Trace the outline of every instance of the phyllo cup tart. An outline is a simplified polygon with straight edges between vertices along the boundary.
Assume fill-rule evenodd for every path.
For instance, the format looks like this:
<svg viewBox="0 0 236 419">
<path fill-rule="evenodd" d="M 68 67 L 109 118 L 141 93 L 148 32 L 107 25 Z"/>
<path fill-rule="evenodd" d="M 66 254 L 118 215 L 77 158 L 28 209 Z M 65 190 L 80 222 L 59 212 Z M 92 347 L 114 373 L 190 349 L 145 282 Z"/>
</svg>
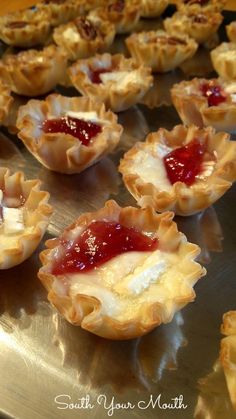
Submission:
<svg viewBox="0 0 236 419">
<path fill-rule="evenodd" d="M 195 53 L 199 45 L 192 39 L 184 35 L 172 36 L 162 30 L 135 33 L 129 36 L 126 40 L 126 44 L 132 57 L 136 60 L 139 65 L 144 64 L 152 68 L 153 72 L 167 72 L 172 70 L 179 66 L 184 61 L 188 58 L 191 58 Z"/>
<path fill-rule="evenodd" d="M 150 18 L 157 17 L 161 15 L 165 10 L 169 4 L 169 0 L 141 0 L 141 17 Z"/>
<path fill-rule="evenodd" d="M 202 44 L 209 40 L 217 31 L 219 27 L 223 20 L 223 14 L 216 12 L 197 12 L 193 13 L 190 9 L 190 11 L 179 12 L 173 13 L 172 17 L 164 19 L 164 25 L 165 29 L 168 33 L 172 35 L 185 34 L 194 39 L 198 44 Z"/>
<path fill-rule="evenodd" d="M 40 50 L 31 49 L 29 50 L 20 52 L 17 54 L 6 54 L 0 62 L 0 76 L 10 87 L 13 92 L 25 96 L 37 96 L 45 94 L 51 91 L 62 80 L 67 69 L 67 59 L 65 53 L 59 48 L 54 45 L 52 45 Z"/>
<path fill-rule="evenodd" d="M 40 186 L 41 182 L 37 179 L 33 180 L 24 180 L 24 173 L 18 172 L 11 174 L 7 168 L 0 168 L 0 250 L 0 269 L 7 269 L 19 264 L 31 256 L 38 246 L 47 228 L 52 212 L 52 208 L 48 203 L 50 193 L 40 190 Z"/>
<path fill-rule="evenodd" d="M 106 108 L 116 112 L 125 110 L 139 102 L 152 85 L 153 78 L 151 74 L 151 69 L 142 65 L 137 64 L 132 58 L 127 59 L 121 54 L 111 55 L 107 53 L 88 59 L 79 60 L 69 68 L 69 75 L 74 86 L 82 94 L 95 99 L 99 98 L 100 101 L 105 104 Z"/>
<path fill-rule="evenodd" d="M 49 35 L 51 28 L 50 19 L 50 15 L 46 11 L 40 10 L 35 10 L 27 9 L 3 16 L 0 17 L 0 39 L 7 44 L 13 46 L 22 47 L 26 48 L 39 45 L 44 45 Z"/>
<path fill-rule="evenodd" d="M 189 81 L 183 81 L 174 85 L 171 90 L 172 101 L 181 119 L 185 125 L 189 125 L 194 124 L 200 127 L 212 125 L 216 130 L 221 131 L 234 132 L 236 129 L 236 82 L 225 81 L 222 79 L 209 79 L 195 78 Z"/>
<path fill-rule="evenodd" d="M 57 26 L 61 24 L 66 23 L 71 20 L 76 18 L 78 16 L 85 13 L 85 1 L 69 0 L 47 0 L 42 3 L 40 3 L 36 6 L 41 10 L 44 10 L 50 14 L 50 24 L 53 26 Z"/>
<path fill-rule="evenodd" d="M 91 11 L 89 15 L 97 19 L 107 20 L 114 24 L 116 33 L 120 34 L 124 34 L 132 32 L 135 28 L 139 20 L 140 16 L 140 0 L 108 0 L 106 7 L 100 7 L 96 9 Z"/>
<path fill-rule="evenodd" d="M 54 171 L 68 174 L 79 173 L 99 160 L 105 155 L 111 152 L 118 145 L 122 131 L 122 127 L 117 122 L 117 116 L 110 111 L 106 112 L 104 105 L 98 101 L 83 97 L 75 97 L 71 98 L 62 96 L 58 94 L 51 94 L 43 101 L 31 99 L 26 105 L 19 108 L 17 121 L 18 135 L 30 152 L 47 168 Z"/>
<path fill-rule="evenodd" d="M 224 42 L 217 47 L 211 51 L 211 57 L 214 69 L 218 73 L 221 78 L 228 80 L 236 80 L 236 43 L 231 42 L 229 43 Z"/>
<path fill-rule="evenodd" d="M 226 32 L 228 37 L 230 41 L 236 43 L 236 21 L 231 22 L 229 25 L 226 25 Z"/>
<path fill-rule="evenodd" d="M 161 127 L 158 131 L 148 135 L 145 142 L 136 143 L 124 156 L 120 163 L 119 171 L 122 173 L 124 182 L 129 191 L 137 201 L 138 205 L 142 207 L 152 206 L 158 212 L 173 210 L 176 214 L 185 216 L 194 214 L 210 206 L 224 194 L 231 186 L 236 177 L 236 142 L 230 141 L 228 133 L 216 133 L 214 129 L 210 127 L 203 129 L 193 126 L 187 128 L 179 124 L 171 132 Z"/>
<path fill-rule="evenodd" d="M 219 12 L 223 10 L 226 4 L 227 0 L 176 0 L 176 3 L 177 9 L 182 10 L 190 10 L 194 11 L 199 12 L 203 11 L 212 12 L 216 11 Z"/>
<path fill-rule="evenodd" d="M 221 331 L 226 337 L 221 340 L 221 345 L 220 360 L 223 367 L 227 385 L 231 401 L 235 411 L 236 411 L 236 311 L 230 311 L 225 313 L 223 317 L 223 323 L 221 329 Z"/>
<path fill-rule="evenodd" d="M 11 91 L 8 85 L 6 85 L 0 78 L 0 125 L 3 124 L 6 119 L 7 118 L 10 111 L 10 108 L 13 102 L 13 98 L 11 95 Z"/>
<path fill-rule="evenodd" d="M 83 214 L 57 238 L 46 242 L 47 250 L 43 251 L 40 256 L 43 266 L 39 271 L 39 277 L 48 291 L 48 299 L 68 321 L 102 337 L 113 339 L 129 339 L 144 335 L 160 324 L 170 322 L 176 312 L 195 298 L 193 287 L 199 278 L 205 274 L 205 269 L 198 264 L 194 260 L 199 253 L 199 247 L 188 242 L 185 236 L 177 230 L 176 224 L 172 220 L 174 214 L 169 212 L 158 215 L 150 208 L 144 210 L 131 207 L 120 208 L 114 201 L 107 201 L 105 207 L 95 212 Z"/>
<path fill-rule="evenodd" d="M 75 60 L 79 58 L 86 58 L 92 56 L 97 52 L 102 52 L 107 50 L 113 42 L 115 35 L 115 27 L 111 22 L 107 21 L 97 20 L 87 17 L 77 17 L 75 20 L 60 26 L 54 29 L 53 37 L 56 44 L 63 48 L 70 60 Z"/>
</svg>

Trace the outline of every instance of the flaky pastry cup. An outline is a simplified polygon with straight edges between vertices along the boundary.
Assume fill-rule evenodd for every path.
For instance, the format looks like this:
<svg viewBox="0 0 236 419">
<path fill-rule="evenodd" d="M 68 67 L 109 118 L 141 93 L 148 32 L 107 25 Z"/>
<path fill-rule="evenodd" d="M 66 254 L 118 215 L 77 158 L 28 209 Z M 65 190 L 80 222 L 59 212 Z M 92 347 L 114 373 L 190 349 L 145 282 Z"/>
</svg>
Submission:
<svg viewBox="0 0 236 419">
<path fill-rule="evenodd" d="M 223 20 L 223 15 L 217 12 L 208 12 L 194 13 L 191 11 L 186 11 L 184 12 L 175 12 L 171 17 L 164 19 L 164 28 L 169 34 L 174 35 L 185 34 L 192 38 L 199 44 L 203 44 L 216 33 L 219 27 Z"/>
<path fill-rule="evenodd" d="M 141 17 L 149 18 L 156 17 L 160 16 L 165 10 L 169 4 L 169 0 L 141 0 Z"/>
<path fill-rule="evenodd" d="M 112 151 L 118 145 L 122 131 L 122 127 L 117 122 L 117 116 L 110 111 L 106 112 L 104 105 L 97 101 L 84 97 L 65 97 L 58 94 L 51 94 L 43 101 L 31 99 L 26 105 L 19 108 L 17 121 L 16 125 L 19 130 L 18 135 L 28 149 L 35 157 L 39 161 L 46 167 L 51 170 L 62 173 L 69 174 L 79 173 L 85 169 L 98 161 L 104 156 Z M 48 119 L 60 118 L 71 112 L 71 113 L 82 112 L 95 112 L 102 125 L 102 131 L 90 142 L 88 146 L 83 145 L 81 141 L 72 135 L 63 133 L 44 133 L 42 126 L 43 122 Z"/>
<path fill-rule="evenodd" d="M 23 172 L 16 172 L 12 174 L 7 168 L 0 168 L 0 262 L 0 269 L 7 269 L 19 264 L 31 256 L 39 244 L 47 228 L 52 212 L 52 208 L 48 203 L 49 197 L 49 193 L 44 191 L 40 191 L 40 186 L 41 182 L 37 179 L 33 180 L 25 180 Z"/>
<path fill-rule="evenodd" d="M 184 61 L 194 55 L 198 47 L 197 43 L 192 39 L 184 35 L 180 35 L 173 37 L 163 30 L 159 30 L 155 31 L 151 31 L 147 32 L 135 33 L 128 37 L 125 42 L 132 57 L 136 60 L 139 65 L 144 64 L 152 68 L 153 72 L 167 72 L 172 70 L 179 66 Z"/>
<path fill-rule="evenodd" d="M 236 129 L 236 83 L 222 80 L 223 79 L 210 79 L 195 78 L 189 81 L 182 81 L 174 85 L 171 90 L 172 101 L 183 123 L 188 126 L 194 124 L 200 127 L 211 126 L 219 131 L 234 132 Z M 216 106 L 208 106 L 208 98 L 201 93 L 201 85 L 210 83 L 214 83 L 221 88 L 226 100 Z"/>
<path fill-rule="evenodd" d="M 227 25 L 225 26 L 227 35 L 230 41 L 236 43 L 236 21 L 231 22 L 229 25 Z"/>
<path fill-rule="evenodd" d="M 236 80 L 236 44 L 232 42 L 228 43 L 224 42 L 217 47 L 211 51 L 211 57 L 214 69 L 218 73 L 221 78 L 228 80 Z"/>
<path fill-rule="evenodd" d="M 10 87 L 13 92 L 27 96 L 37 96 L 45 94 L 51 91 L 59 82 L 63 78 L 67 68 L 67 59 L 62 50 L 54 45 L 51 45 L 39 51 L 33 49 L 21 52 L 14 55 L 13 54 L 5 55 L 0 62 L 0 76 Z"/>
<path fill-rule="evenodd" d="M 39 45 L 44 45 L 49 35 L 51 29 L 50 16 L 46 11 L 42 10 L 37 10 L 26 9 L 28 10 L 23 10 L 10 14 L 0 17 L 0 39 L 8 45 L 27 48 Z"/>
<path fill-rule="evenodd" d="M 11 106 L 13 101 L 13 97 L 11 95 L 11 91 L 8 85 L 6 85 L 0 78 L 0 124 L 3 124 L 7 117 Z"/>
<path fill-rule="evenodd" d="M 225 313 L 223 317 L 223 323 L 221 327 L 221 331 L 226 337 L 221 340 L 221 345 L 220 358 L 221 364 L 223 367 L 228 389 L 233 407 L 236 411 L 236 311 L 230 311 Z"/>
<path fill-rule="evenodd" d="M 50 24 L 53 26 L 57 26 L 61 24 L 66 23 L 71 20 L 76 18 L 76 17 L 85 13 L 85 1 L 69 0 L 49 0 L 38 4 L 37 7 L 41 10 L 48 12 L 50 15 Z"/>
<path fill-rule="evenodd" d="M 204 11 L 211 12 L 219 12 L 223 10 L 226 4 L 227 0 L 179 0 L 175 0 L 176 5 L 178 10 L 187 10 L 195 12 L 206 12 Z"/>
<path fill-rule="evenodd" d="M 176 125 L 171 132 L 161 127 L 158 131 L 148 135 L 145 142 L 138 142 L 126 153 L 120 162 L 119 171 L 122 173 L 124 182 L 128 190 L 137 201 L 138 205 L 142 207 L 152 206 L 158 212 L 169 210 L 173 211 L 178 215 L 186 216 L 194 214 L 210 206 L 217 200 L 231 187 L 232 183 L 236 178 L 236 143 L 229 140 L 229 135 L 225 133 L 216 133 L 212 127 L 201 129 L 193 125 L 188 128 L 181 125 Z M 182 182 L 177 182 L 172 185 L 168 179 L 163 161 L 163 157 L 175 148 L 182 147 L 194 139 L 203 140 L 206 145 L 208 153 L 212 156 L 206 165 L 206 172 L 190 186 Z"/>
<path fill-rule="evenodd" d="M 63 48 L 68 57 L 71 61 L 81 58 L 87 58 L 94 55 L 97 52 L 102 52 L 107 50 L 113 42 L 115 35 L 115 27 L 110 21 L 95 20 L 91 18 L 79 17 L 73 21 L 55 28 L 53 33 L 53 37 L 56 44 Z"/>
<path fill-rule="evenodd" d="M 92 58 L 78 61 L 69 68 L 69 75 L 72 82 L 76 89 L 82 94 L 91 98 L 98 99 L 109 109 L 116 112 L 125 110 L 139 102 L 152 85 L 153 78 L 151 75 L 151 69 L 142 65 L 138 65 L 132 58 L 127 59 L 121 54 L 112 55 L 110 54 L 106 53 L 102 55 L 97 55 Z M 107 75 L 115 75 L 118 71 L 117 78 L 108 78 L 108 81 L 102 79 L 103 75 L 101 74 L 102 83 L 94 83 L 91 79 L 91 72 L 101 69 L 107 69 Z M 119 77 L 119 73 L 121 76 L 123 71 L 123 79 Z"/>
<path fill-rule="evenodd" d="M 140 0 L 109 0 L 106 6 L 95 9 L 90 11 L 89 16 L 96 20 L 108 21 L 112 23 L 115 27 L 116 33 L 121 34 L 126 34 L 131 32 L 135 29 L 140 17 Z"/>
<path fill-rule="evenodd" d="M 180 309 L 195 298 L 193 287 L 199 278 L 205 274 L 206 270 L 194 261 L 200 250 L 198 246 L 187 242 L 186 238 L 182 233 L 178 232 L 176 224 L 172 221 L 174 213 L 168 212 L 158 216 L 150 207 L 144 210 L 131 207 L 120 208 L 114 201 L 107 201 L 105 207 L 95 212 L 83 214 L 70 226 L 66 229 L 60 238 L 46 241 L 47 249 L 39 255 L 43 266 L 39 271 L 38 276 L 48 291 L 48 299 L 69 322 L 100 336 L 111 339 L 129 339 L 144 335 L 160 324 L 170 322 L 175 312 Z M 58 276 L 51 274 L 53 263 L 61 252 L 61 240 L 68 239 L 72 242 L 94 221 L 99 221 L 117 222 L 126 227 L 132 228 L 149 236 L 158 237 L 159 249 L 152 252 L 129 252 L 116 256 L 101 266 L 87 273 L 63 274 Z M 160 272 L 153 267 L 164 261 L 168 264 L 163 269 L 160 280 Z M 109 281 L 104 277 L 101 270 L 109 270 Z"/>
</svg>

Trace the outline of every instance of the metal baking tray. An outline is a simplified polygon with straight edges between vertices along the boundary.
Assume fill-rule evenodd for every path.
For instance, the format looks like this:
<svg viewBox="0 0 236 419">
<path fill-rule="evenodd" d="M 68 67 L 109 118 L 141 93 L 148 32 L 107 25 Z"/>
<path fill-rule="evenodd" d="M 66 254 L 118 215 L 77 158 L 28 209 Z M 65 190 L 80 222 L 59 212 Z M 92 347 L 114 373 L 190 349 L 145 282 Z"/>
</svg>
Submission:
<svg viewBox="0 0 236 419">
<path fill-rule="evenodd" d="M 38 256 L 44 245 L 44 240 L 57 235 L 80 214 L 100 208 L 111 197 L 122 205 L 136 204 L 123 185 L 117 167 L 121 155 L 138 140 L 143 140 L 148 133 L 162 126 L 170 129 L 180 121 L 170 102 L 169 89 L 174 82 L 194 76 L 210 76 L 212 70 L 208 51 L 200 50 L 195 58 L 186 63 L 177 71 L 156 77 L 154 87 L 141 104 L 119 115 L 119 121 L 124 125 L 124 133 L 120 144 L 115 153 L 107 157 L 80 175 L 61 175 L 45 169 L 32 157 L 19 140 L 5 129 L 0 132 L 0 164 L 14 170 L 23 170 L 28 178 L 38 178 L 42 180 L 44 189 L 49 191 L 54 211 L 49 228 L 40 247 L 29 260 L 17 267 L 0 273 L 0 417 L 23 419 L 85 418 L 163 418 L 234 419 L 236 415 L 231 406 L 223 374 L 212 370 L 219 355 L 220 343 L 220 327 L 223 313 L 236 308 L 236 269 L 235 265 L 236 233 L 235 213 L 236 203 L 236 184 L 214 206 L 197 215 L 186 218 L 176 217 L 177 224 L 191 242 L 198 243 L 202 250 L 200 260 L 207 268 L 208 274 L 195 285 L 196 301 L 179 312 L 171 323 L 159 327 L 144 337 L 129 341 L 110 341 L 97 337 L 67 323 L 47 302 L 46 293 L 36 276 L 40 265 Z M 122 41 L 118 39 L 114 51 L 121 50 Z M 69 95 L 78 94 L 72 89 L 63 89 Z M 236 17 L 232 14 L 226 14 L 228 20 Z"/>
</svg>

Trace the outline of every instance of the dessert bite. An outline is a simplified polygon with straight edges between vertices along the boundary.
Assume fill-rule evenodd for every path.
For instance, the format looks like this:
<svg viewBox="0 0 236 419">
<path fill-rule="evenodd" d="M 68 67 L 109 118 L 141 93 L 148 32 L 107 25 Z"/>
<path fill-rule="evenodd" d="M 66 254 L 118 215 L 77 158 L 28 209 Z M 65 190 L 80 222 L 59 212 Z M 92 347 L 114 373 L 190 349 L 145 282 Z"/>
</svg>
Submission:
<svg viewBox="0 0 236 419">
<path fill-rule="evenodd" d="M 199 252 L 199 246 L 187 242 L 186 238 L 182 233 L 178 232 L 176 224 L 172 221 L 173 214 L 169 212 L 159 215 L 149 208 L 143 210 L 131 207 L 120 208 L 114 201 L 108 201 L 103 208 L 95 212 L 83 214 L 56 239 L 47 241 L 47 250 L 43 251 L 40 256 L 43 265 L 39 272 L 38 276 L 48 291 L 48 299 L 60 312 L 71 323 L 100 336 L 112 339 L 129 339 L 144 335 L 160 324 L 170 322 L 175 312 L 195 298 L 193 287 L 199 278 L 205 274 L 205 269 L 194 261 Z"/>
<path fill-rule="evenodd" d="M 39 45 L 44 45 L 48 38 L 51 30 L 50 15 L 46 10 L 41 10 L 37 9 L 31 9 L 21 10 L 14 13 L 9 14 L 0 17 L 0 39 L 8 45 L 19 47 L 27 48 Z"/>
<path fill-rule="evenodd" d="M 71 0 L 47 0 L 40 3 L 36 5 L 39 10 L 47 11 L 50 16 L 50 24 L 55 27 L 61 24 L 66 23 L 71 20 L 76 18 L 76 17 L 85 13 L 85 1 Z"/>
<path fill-rule="evenodd" d="M 152 0 L 141 0 L 141 17 L 150 18 L 157 17 L 161 15 L 165 10 L 169 4 L 169 0 L 158 0 L 160 1 Z"/>
<path fill-rule="evenodd" d="M 217 31 L 219 27 L 223 20 L 223 15 L 218 12 L 194 12 L 190 10 L 188 11 L 173 13 L 172 17 L 164 19 L 164 26 L 166 31 L 171 35 L 185 34 L 192 38 L 199 44 L 203 44 L 207 42 Z"/>
<path fill-rule="evenodd" d="M 226 80 L 236 80 L 236 44 L 232 42 L 228 43 L 224 42 L 211 51 L 211 57 L 214 69 L 219 75 L 221 77 Z"/>
<path fill-rule="evenodd" d="M 201 129 L 193 125 L 188 128 L 178 124 L 171 132 L 161 127 L 158 131 L 148 135 L 145 142 L 135 144 L 124 156 L 120 163 L 119 170 L 122 174 L 125 185 L 136 200 L 139 206 L 144 207 L 150 206 L 159 212 L 172 210 L 178 215 L 192 215 L 208 207 L 223 195 L 231 186 L 236 177 L 236 142 L 230 141 L 228 133 L 216 133 L 212 127 Z"/>
<path fill-rule="evenodd" d="M 37 179 L 33 180 L 25 180 L 23 173 L 19 172 L 11 174 L 9 170 L 5 168 L 0 168 L 0 234 L 1 240 L 0 265 L 0 269 L 7 269 L 19 264 L 31 256 L 39 244 L 47 228 L 52 212 L 52 208 L 48 203 L 49 197 L 49 193 L 44 191 L 40 191 L 40 186 L 41 182 Z"/>
<path fill-rule="evenodd" d="M 200 127 L 209 126 L 213 126 L 216 130 L 221 131 L 234 132 L 236 129 L 236 82 L 225 81 L 222 79 L 211 79 L 195 78 L 189 81 L 183 81 L 174 85 L 171 90 L 172 101 L 181 119 L 185 125 L 189 125 L 194 124 Z"/>
<path fill-rule="evenodd" d="M 120 34 L 124 34 L 132 32 L 135 28 L 139 20 L 140 16 L 140 0 L 109 0 L 106 5 L 90 11 L 89 16 L 95 20 L 110 21 L 115 27 L 116 33 Z"/>
<path fill-rule="evenodd" d="M 227 35 L 230 41 L 236 43 L 236 21 L 231 22 L 229 25 L 227 25 L 225 26 Z"/>
<path fill-rule="evenodd" d="M 126 44 L 132 57 L 136 60 L 138 64 L 143 65 L 141 64 L 151 67 L 153 72 L 159 72 L 161 73 L 170 71 L 176 68 L 184 61 L 194 55 L 199 45 L 192 39 L 184 35 L 172 36 L 162 30 L 148 32 L 134 33 L 125 40 Z"/>
<path fill-rule="evenodd" d="M 13 92 L 25 96 L 39 96 L 50 92 L 64 77 L 67 67 L 67 60 L 66 56 L 60 48 L 58 48 L 54 45 L 51 45 L 41 50 L 30 49 L 30 50 L 20 52 L 17 54 L 5 54 L 0 63 L 0 76 L 10 87 Z"/>
<path fill-rule="evenodd" d="M 25 106 L 20 107 L 18 112 L 17 127 L 19 130 L 18 135 L 30 152 L 46 167 L 51 170 L 68 174 L 79 173 L 99 160 L 105 155 L 111 152 L 118 145 L 122 131 L 122 127 L 118 124 L 116 115 L 110 111 L 106 112 L 104 105 L 97 101 L 83 97 L 65 97 L 58 94 L 51 94 L 43 101 L 31 99 Z"/>
<path fill-rule="evenodd" d="M 76 89 L 82 94 L 95 99 L 99 98 L 100 101 L 105 104 L 106 108 L 116 112 L 125 110 L 139 102 L 152 85 L 153 78 L 151 75 L 151 69 L 142 65 L 138 65 L 132 58 L 127 59 L 121 54 L 111 55 L 106 53 L 102 55 L 97 55 L 89 59 L 79 60 L 69 68 L 69 75 L 72 82 Z"/>
<path fill-rule="evenodd" d="M 182 10 L 202 11 L 207 11 L 212 12 L 217 11 L 219 12 L 223 10 L 226 4 L 226 0 L 176 0 L 176 3 L 177 9 Z"/>
<path fill-rule="evenodd" d="M 236 311 L 230 311 L 225 313 L 223 317 L 223 323 L 221 327 L 221 331 L 225 336 L 221 341 L 221 346 L 220 359 L 224 372 L 229 393 L 231 401 L 235 411 L 236 411 Z"/>
<path fill-rule="evenodd" d="M 60 26 L 54 29 L 53 37 L 56 44 L 63 48 L 70 60 L 75 60 L 79 58 L 86 58 L 92 56 L 97 52 L 102 52 L 107 50 L 113 42 L 115 35 L 115 28 L 113 24 L 106 20 L 98 20 L 91 17 L 79 17 L 74 20 L 66 24 Z"/>
</svg>

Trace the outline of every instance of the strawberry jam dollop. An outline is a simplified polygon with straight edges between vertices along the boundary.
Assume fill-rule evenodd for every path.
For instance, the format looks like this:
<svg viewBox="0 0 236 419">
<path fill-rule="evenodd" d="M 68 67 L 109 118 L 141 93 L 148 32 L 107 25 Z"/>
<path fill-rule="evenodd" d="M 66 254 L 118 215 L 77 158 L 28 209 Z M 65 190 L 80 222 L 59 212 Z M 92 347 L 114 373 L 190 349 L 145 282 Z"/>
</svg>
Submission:
<svg viewBox="0 0 236 419">
<path fill-rule="evenodd" d="M 102 68 L 98 69 L 95 70 L 91 69 L 90 70 L 90 79 L 92 82 L 93 83 L 98 84 L 102 83 L 102 81 L 100 77 L 101 74 L 108 73 L 112 71 L 112 69 L 108 68 Z"/>
<path fill-rule="evenodd" d="M 185 146 L 175 149 L 166 155 L 163 160 L 169 181 L 173 184 L 179 181 L 184 183 L 190 187 L 195 181 L 196 176 L 200 174 L 202 170 L 202 165 L 204 154 L 206 149 L 205 144 L 201 144 L 197 139 L 193 139 L 190 143 Z"/>
<path fill-rule="evenodd" d="M 101 126 L 93 122 L 80 119 L 68 116 L 65 116 L 58 119 L 47 119 L 42 123 L 42 128 L 45 133 L 60 133 L 69 134 L 81 141 L 83 145 L 88 146 L 91 140 L 99 134 L 102 130 Z"/>
<path fill-rule="evenodd" d="M 61 256 L 54 263 L 52 269 L 52 274 L 57 275 L 72 273 L 89 271 L 103 264 L 116 256 L 126 252 L 135 251 L 155 251 L 158 247 L 158 239 L 149 237 L 142 233 L 137 231 L 133 228 L 126 227 L 116 222 L 98 221 L 93 221 L 72 244 L 68 241 L 62 239 L 61 243 L 64 249 Z"/>
<path fill-rule="evenodd" d="M 226 101 L 226 95 L 221 87 L 211 81 L 207 83 L 203 83 L 200 87 L 200 89 L 204 97 L 205 96 L 207 98 L 209 107 L 218 105 L 221 103 Z"/>
</svg>

